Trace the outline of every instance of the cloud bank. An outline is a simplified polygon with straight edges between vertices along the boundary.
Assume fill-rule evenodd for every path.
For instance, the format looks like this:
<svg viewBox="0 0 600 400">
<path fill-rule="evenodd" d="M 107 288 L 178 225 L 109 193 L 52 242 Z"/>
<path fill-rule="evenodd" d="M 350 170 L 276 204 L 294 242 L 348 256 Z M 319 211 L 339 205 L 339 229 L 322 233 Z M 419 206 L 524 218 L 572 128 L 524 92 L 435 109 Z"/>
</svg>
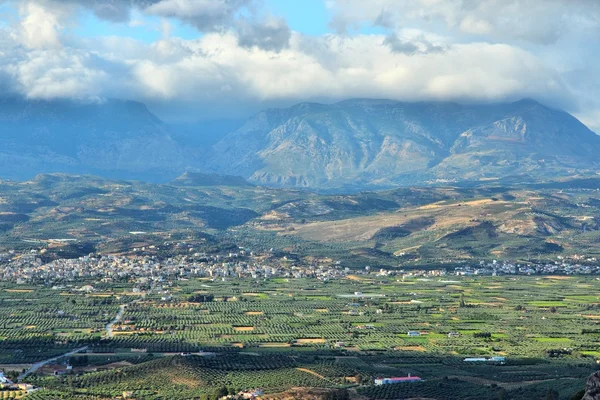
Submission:
<svg viewBox="0 0 600 400">
<path fill-rule="evenodd" d="M 600 127 L 600 104 L 593 89 L 600 87 L 600 81 L 593 68 L 600 45 L 600 18 L 599 3 L 593 1 L 525 0 L 456 1 L 446 0 L 374 0 L 367 2 L 360 0 L 329 0 L 332 32 L 313 37 L 290 29 L 284 16 L 275 16 L 256 0 L 24 0 L 6 3 L 16 11 L 17 18 L 0 29 L 0 85 L 9 92 L 33 99 L 118 97 L 144 101 L 164 117 L 178 109 L 202 117 L 250 112 L 266 106 L 285 105 L 307 100 L 332 101 L 356 97 L 389 98 L 403 100 L 450 100 L 466 102 L 492 102 L 531 97 L 575 112 L 594 127 Z M 119 36 L 79 37 L 71 31 L 80 16 L 86 12 L 114 24 L 130 23 L 134 12 L 148 18 L 162 18 L 166 27 L 172 21 L 193 27 L 200 33 L 196 39 L 185 39 L 167 34 L 150 43 Z M 361 31 L 364 26 L 377 28 L 376 33 Z"/>
</svg>

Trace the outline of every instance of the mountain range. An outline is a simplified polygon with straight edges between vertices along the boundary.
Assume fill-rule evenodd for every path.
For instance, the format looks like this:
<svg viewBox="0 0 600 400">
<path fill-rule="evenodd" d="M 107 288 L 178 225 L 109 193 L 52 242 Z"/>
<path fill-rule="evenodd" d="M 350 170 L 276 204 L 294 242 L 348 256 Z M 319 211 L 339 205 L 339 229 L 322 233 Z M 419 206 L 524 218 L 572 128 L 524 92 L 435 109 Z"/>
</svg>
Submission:
<svg viewBox="0 0 600 400">
<path fill-rule="evenodd" d="M 169 126 L 154 115 L 143 104 L 131 101 L 111 100 L 83 104 L 71 101 L 32 101 L 6 98 L 0 101 L 0 136 L 4 139 L 0 154 L 0 178 L 26 179 L 40 173 L 59 172 L 94 174 L 107 177 L 161 181 L 169 180 L 187 171 L 237 176 L 259 185 L 322 189 L 357 190 L 407 185 L 500 180 L 542 181 L 561 176 L 592 175 L 599 171 L 600 137 L 568 113 L 548 107 L 529 99 L 511 103 L 483 105 L 465 105 L 448 102 L 428 102 L 410 103 L 387 100 L 357 99 L 332 104 L 302 103 L 286 109 L 271 109 L 260 112 L 242 123 L 207 124 L 187 127 Z"/>
</svg>

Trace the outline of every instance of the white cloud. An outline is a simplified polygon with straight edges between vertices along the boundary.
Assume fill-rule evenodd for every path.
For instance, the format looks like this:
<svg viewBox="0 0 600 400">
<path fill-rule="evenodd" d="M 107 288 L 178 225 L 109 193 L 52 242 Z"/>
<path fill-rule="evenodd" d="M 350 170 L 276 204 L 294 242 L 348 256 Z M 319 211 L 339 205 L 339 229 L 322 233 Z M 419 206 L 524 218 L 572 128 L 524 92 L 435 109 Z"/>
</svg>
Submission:
<svg viewBox="0 0 600 400">
<path fill-rule="evenodd" d="M 98 0 L 91 4 L 91 8 L 96 16 L 102 19 L 109 20 L 115 22 L 126 22 L 130 21 L 131 5 L 127 1 L 117 0 Z"/>
<path fill-rule="evenodd" d="M 143 9 L 147 13 L 163 17 L 176 18 L 195 27 L 201 32 L 218 32 L 222 33 L 232 30 L 237 32 L 240 45 L 244 47 L 257 47 L 268 50 L 279 51 L 288 46 L 291 35 L 291 31 L 284 19 L 268 15 L 263 16 L 258 12 L 259 8 L 256 0 L 161 0 Z"/>
<path fill-rule="evenodd" d="M 484 35 L 491 34 L 494 28 L 490 22 L 484 19 L 478 19 L 472 15 L 466 15 L 461 21 L 459 25 L 459 29 L 464 32 L 479 35 Z"/>
<path fill-rule="evenodd" d="M 279 51 L 289 46 L 289 42 L 292 34 L 285 20 L 281 18 L 269 17 L 262 21 L 251 21 L 244 18 L 239 20 L 236 25 L 238 33 L 238 42 L 241 46 L 250 48 L 255 47 L 268 50 Z"/>
<path fill-rule="evenodd" d="M 19 28 L 15 36 L 24 46 L 34 49 L 53 48 L 58 48 L 61 44 L 59 35 L 59 31 L 63 28 L 60 19 L 60 12 L 53 11 L 47 7 L 47 4 L 38 3 L 31 1 L 24 1 L 19 8 L 19 12 L 22 17 Z"/>
<path fill-rule="evenodd" d="M 57 0 L 32 0 L 21 4 L 22 18 L 16 25 L 4 28 L 9 34 L 0 37 L 0 88 L 31 98 L 81 98 L 114 97 L 134 99 L 150 103 L 154 110 L 193 109 L 196 117 L 213 115 L 216 110 L 223 114 L 309 100 L 330 101 L 356 97 L 370 97 L 412 100 L 500 101 L 530 97 L 577 112 L 589 123 L 599 116 L 600 103 L 595 99 L 600 80 L 591 66 L 596 57 L 571 46 L 562 48 L 561 40 L 568 36 L 570 43 L 585 44 L 588 49 L 600 49 L 598 36 L 589 36 L 584 40 L 578 35 L 593 29 L 592 14 L 583 17 L 580 26 L 565 28 L 564 38 L 556 42 L 537 40 L 547 36 L 544 27 L 539 35 L 529 31 L 526 45 L 511 32 L 511 40 L 496 40 L 511 22 L 494 15 L 493 11 L 505 10 L 507 18 L 525 3 L 517 0 L 478 2 L 462 1 L 460 7 L 448 0 L 417 0 L 410 2 L 391 0 L 372 0 L 367 8 L 359 7 L 363 0 L 336 0 L 331 3 L 338 20 L 350 24 L 372 20 L 390 27 L 385 34 L 334 34 L 311 36 L 290 32 L 285 20 L 270 16 L 240 16 L 236 10 L 249 6 L 250 1 L 202 0 L 134 0 L 142 13 L 146 9 L 162 18 L 162 39 L 150 44 L 123 37 L 79 38 L 61 29 L 72 21 L 74 0 L 65 0 L 59 8 L 48 7 Z M 216 29 L 195 40 L 185 40 L 172 36 L 170 17 L 197 23 L 206 17 L 205 29 Z M 549 9 L 559 6 L 558 0 L 547 0 Z M 47 35 L 36 35 L 36 29 L 48 30 Z M 39 21 L 42 25 L 30 24 L 26 21 Z M 552 21 L 564 18 L 557 14 Z"/>
<path fill-rule="evenodd" d="M 547 69 L 531 53 L 506 45 L 494 45 L 483 43 L 455 45 L 440 53 L 424 53 L 410 54 L 394 53 L 384 44 L 384 36 L 374 35 L 351 37 L 331 36 L 319 39 L 307 38 L 297 34 L 293 37 L 290 48 L 277 53 L 239 46 L 234 34 L 211 34 L 198 41 L 164 40 L 152 46 L 143 62 L 131 61 L 134 74 L 141 91 L 154 99 L 188 99 L 199 103 L 216 101 L 226 103 L 232 87 L 236 90 L 234 96 L 252 101 L 299 101 L 318 98 L 341 99 L 352 97 L 385 97 L 409 100 L 434 99 L 454 99 L 490 101 L 529 96 L 549 98 L 567 90 L 556 73 Z M 318 46 L 307 45 L 306 40 L 318 41 Z M 336 63 L 321 63 L 322 59 L 335 59 Z"/>
<path fill-rule="evenodd" d="M 295 33 L 288 48 L 278 52 L 240 46 L 235 33 L 215 34 L 191 41 L 174 38 L 166 38 L 150 45 L 139 42 L 108 38 L 93 42 L 84 40 L 80 45 L 94 47 L 94 53 L 81 49 L 67 47 L 57 50 L 23 51 L 5 69 L 14 79 L 16 90 L 29 98 L 77 97 L 122 97 L 155 102 L 184 101 L 202 106 L 211 103 L 226 105 L 241 101 L 250 103 L 279 101 L 290 102 L 312 99 L 342 99 L 352 97 L 384 97 L 407 100 L 442 99 L 490 101 L 529 96 L 546 99 L 558 96 L 568 97 L 568 89 L 554 70 L 546 68 L 533 54 L 512 46 L 481 43 L 451 45 L 442 52 L 420 52 L 407 54 L 393 51 L 384 43 L 385 37 L 381 35 L 364 35 L 349 37 L 333 35 L 313 39 Z"/>
<path fill-rule="evenodd" d="M 334 15 L 332 25 L 341 31 L 365 22 L 390 28 L 402 28 L 413 25 L 428 30 L 443 30 L 454 33 L 484 36 L 497 40 L 518 40 L 540 44 L 555 43 L 567 30 L 578 30 L 598 34 L 600 26 L 600 2 L 592 0 L 447 0 L 330 0 L 327 3 Z"/>
<path fill-rule="evenodd" d="M 98 18 L 117 23 L 127 23 L 133 27 L 145 24 L 144 16 L 155 16 L 167 19 L 176 19 L 195 28 L 199 31 L 205 33 L 233 31 L 237 33 L 240 44 L 246 47 L 259 47 L 276 51 L 288 46 L 291 32 L 285 20 L 271 15 L 265 11 L 261 0 L 0 0 L 0 4 L 7 3 L 18 6 L 23 17 L 21 22 L 22 28 L 18 36 L 24 44 L 32 48 L 41 48 L 56 47 L 60 45 L 60 33 L 66 21 L 76 20 L 77 12 L 82 9 L 90 11 Z"/>
<path fill-rule="evenodd" d="M 63 98 L 86 99 L 97 97 L 103 94 L 103 85 L 111 80 L 108 72 L 94 67 L 92 57 L 87 54 L 78 53 L 67 49 L 58 51 L 51 51 L 45 50 L 30 52 L 23 54 L 23 59 L 16 63 L 8 66 L 5 70 L 14 80 L 13 85 L 25 97 L 35 99 L 50 99 Z"/>
</svg>

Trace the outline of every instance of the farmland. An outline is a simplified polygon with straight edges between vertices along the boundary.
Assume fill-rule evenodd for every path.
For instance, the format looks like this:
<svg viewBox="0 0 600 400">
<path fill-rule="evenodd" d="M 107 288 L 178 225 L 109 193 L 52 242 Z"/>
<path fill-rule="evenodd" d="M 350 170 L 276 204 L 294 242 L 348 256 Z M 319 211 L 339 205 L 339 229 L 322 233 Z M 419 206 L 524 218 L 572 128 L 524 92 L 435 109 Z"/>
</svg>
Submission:
<svg viewBox="0 0 600 400">
<path fill-rule="evenodd" d="M 87 345 L 87 350 L 49 365 L 23 379 L 43 389 L 28 395 L 36 399 L 71 398 L 75 399 L 112 398 L 130 390 L 139 399 L 191 399 L 210 395 L 221 386 L 237 391 L 261 386 L 267 395 L 301 387 L 350 389 L 354 397 L 383 398 L 496 399 L 504 391 L 509 399 L 543 398 L 549 391 L 565 399 L 582 388 L 586 377 L 597 369 L 600 340 L 600 282 L 593 277 L 553 276 L 386 278 L 371 274 L 326 281 L 313 279 L 217 279 L 195 278 L 158 282 L 135 294 L 130 282 L 83 281 L 58 287 L 0 284 L 0 351 L 2 368 L 9 373 L 12 365 L 25 369 L 29 365 Z M 373 386 L 374 377 L 419 375 L 425 382 L 407 385 Z M 506 363 L 467 363 L 465 357 L 506 357 Z M 121 305 L 125 311 L 112 328 L 112 336 L 107 334 L 106 325 L 115 319 Z M 54 376 L 51 372 L 68 363 L 74 368 L 64 375 Z M 79 287 L 93 283 L 94 292 L 82 292 Z"/>
</svg>

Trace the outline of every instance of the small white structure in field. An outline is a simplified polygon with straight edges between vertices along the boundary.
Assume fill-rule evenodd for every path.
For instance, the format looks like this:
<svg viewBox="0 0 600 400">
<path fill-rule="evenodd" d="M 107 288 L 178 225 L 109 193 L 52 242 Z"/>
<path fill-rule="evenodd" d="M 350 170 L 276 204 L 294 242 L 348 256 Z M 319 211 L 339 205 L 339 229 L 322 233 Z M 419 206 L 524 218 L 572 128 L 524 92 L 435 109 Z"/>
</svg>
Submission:
<svg viewBox="0 0 600 400">
<path fill-rule="evenodd" d="M 420 377 L 416 376 L 411 376 L 410 374 L 406 377 L 402 377 L 382 378 L 376 378 L 375 381 L 375 385 L 379 385 L 377 386 L 383 385 L 403 383 L 411 383 L 424 381 Z"/>
</svg>

